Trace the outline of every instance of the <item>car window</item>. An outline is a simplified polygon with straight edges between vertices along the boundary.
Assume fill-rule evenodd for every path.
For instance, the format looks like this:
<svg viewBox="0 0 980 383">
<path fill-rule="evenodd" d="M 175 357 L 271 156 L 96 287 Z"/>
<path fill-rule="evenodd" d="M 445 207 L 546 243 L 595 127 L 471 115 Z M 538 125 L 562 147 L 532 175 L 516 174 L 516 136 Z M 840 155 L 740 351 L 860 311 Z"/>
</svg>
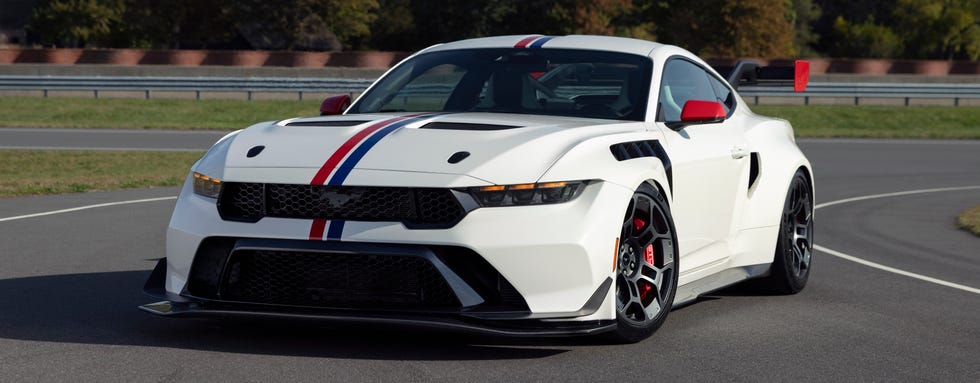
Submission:
<svg viewBox="0 0 980 383">
<path fill-rule="evenodd" d="M 380 107 L 380 111 L 394 110 L 401 111 L 427 111 L 443 109 L 452 92 L 466 73 L 466 68 L 451 64 L 442 64 L 430 68 L 418 74 L 390 96 L 387 101 Z"/>
<path fill-rule="evenodd" d="M 582 50 L 501 48 L 497 49 L 472 49 L 432 52 L 415 57 L 378 81 L 347 113 L 402 112 L 417 112 L 426 111 L 516 113 L 643 121 L 645 117 L 652 65 L 648 57 L 620 53 Z"/>
<path fill-rule="evenodd" d="M 661 83 L 660 103 L 659 107 L 665 122 L 679 122 L 682 109 L 685 103 L 690 100 L 718 101 L 715 91 L 709 81 L 709 75 L 703 69 L 688 61 L 680 59 L 674 59 L 667 62 L 665 66 Z"/>
<path fill-rule="evenodd" d="M 720 80 L 715 77 L 708 74 L 708 79 L 714 91 L 717 101 L 723 104 L 726 114 L 730 114 L 730 111 L 735 107 L 735 98 L 732 91 Z"/>
</svg>

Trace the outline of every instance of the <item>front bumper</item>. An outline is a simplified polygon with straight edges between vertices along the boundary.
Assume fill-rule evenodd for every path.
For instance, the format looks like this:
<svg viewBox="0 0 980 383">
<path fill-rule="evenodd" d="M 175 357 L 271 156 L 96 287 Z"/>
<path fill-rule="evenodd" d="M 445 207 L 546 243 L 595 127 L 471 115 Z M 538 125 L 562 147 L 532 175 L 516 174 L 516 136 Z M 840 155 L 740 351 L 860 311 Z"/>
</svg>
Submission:
<svg viewBox="0 0 980 383">
<path fill-rule="evenodd" d="M 525 315 L 505 319 L 588 323 L 615 319 L 614 291 L 608 288 L 598 307 L 590 312 L 582 310 L 604 283 L 613 276 L 616 238 L 619 234 L 622 217 L 633 191 L 613 183 L 597 182 L 587 186 L 578 199 L 562 204 L 519 207 L 480 208 L 470 212 L 452 228 L 432 230 L 409 229 L 400 223 L 347 221 L 340 243 L 406 246 L 465 248 L 477 254 L 513 286 L 526 303 Z M 187 183 L 182 191 L 168 229 L 166 262 L 159 285 L 162 299 L 173 302 L 174 312 L 214 312 L 215 304 L 205 297 L 183 297 L 186 302 L 173 298 L 186 294 L 196 253 L 209 238 L 291 241 L 288 247 L 333 243 L 309 240 L 311 220 L 300 219 L 266 218 L 254 223 L 232 222 L 221 219 L 213 200 L 197 196 Z M 253 306 L 236 305 L 235 310 L 256 311 Z M 476 318 L 471 315 L 464 320 L 497 320 L 493 318 Z M 442 315 L 430 312 L 423 315 Z"/>
<path fill-rule="evenodd" d="M 430 252 L 419 252 L 418 256 L 433 257 L 432 261 L 440 266 L 440 273 L 454 284 L 453 291 L 472 306 L 455 309 L 427 310 L 422 309 L 406 310 L 375 308 L 353 310 L 349 309 L 295 306 L 276 304 L 263 304 L 228 301 L 221 298 L 207 299 L 197 297 L 186 291 L 178 295 L 167 292 L 164 286 L 167 269 L 166 259 L 160 259 L 144 287 L 145 293 L 161 301 L 140 306 L 143 311 L 164 317 L 193 318 L 234 318 L 292 320 L 311 322 L 333 322 L 367 324 L 380 324 L 428 328 L 498 336 L 554 336 L 587 335 L 609 331 L 615 329 L 615 320 L 555 321 L 560 316 L 579 317 L 593 313 L 601 306 L 612 285 L 612 279 L 606 280 L 580 310 L 557 315 L 553 314 L 546 319 L 527 310 L 503 310 L 483 307 L 486 302 L 469 285 L 443 264 Z M 255 241 L 241 241 L 253 244 L 248 247 L 255 247 Z M 281 243 L 266 243 L 266 245 L 281 245 Z M 393 251 L 402 250 L 392 246 Z"/>
</svg>

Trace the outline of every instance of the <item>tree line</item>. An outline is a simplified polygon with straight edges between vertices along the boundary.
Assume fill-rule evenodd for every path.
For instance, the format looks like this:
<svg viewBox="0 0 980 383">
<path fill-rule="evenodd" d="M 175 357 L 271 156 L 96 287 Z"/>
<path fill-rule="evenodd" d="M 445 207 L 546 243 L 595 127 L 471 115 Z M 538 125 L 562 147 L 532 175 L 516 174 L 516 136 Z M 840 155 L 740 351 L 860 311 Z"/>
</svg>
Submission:
<svg viewBox="0 0 980 383">
<path fill-rule="evenodd" d="M 980 60 L 980 0 L 529 0 L 488 0 L 481 2 L 454 0 L 279 0 L 37 0 L 29 27 L 29 39 L 44 46 L 179 49 L 184 48 L 304 50 L 357 50 L 366 49 L 412 51 L 436 43 L 489 35 L 542 33 L 551 35 L 593 34 L 635 37 L 679 45 L 707 57 L 807 57 L 811 56 Z"/>
</svg>

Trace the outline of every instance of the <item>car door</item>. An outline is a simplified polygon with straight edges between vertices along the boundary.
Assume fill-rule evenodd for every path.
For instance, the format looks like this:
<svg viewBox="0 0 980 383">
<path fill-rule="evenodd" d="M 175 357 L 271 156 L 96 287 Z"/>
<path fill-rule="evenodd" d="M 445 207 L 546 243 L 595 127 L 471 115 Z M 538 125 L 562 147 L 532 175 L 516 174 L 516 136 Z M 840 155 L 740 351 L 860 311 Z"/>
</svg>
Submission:
<svg viewBox="0 0 980 383">
<path fill-rule="evenodd" d="M 673 194 L 672 210 L 678 236 L 682 264 L 687 271 L 706 270 L 723 263 L 731 254 L 731 242 L 734 237 L 736 216 L 740 209 L 735 209 L 746 186 L 750 161 L 740 124 L 732 118 L 736 105 L 730 89 L 723 83 L 697 64 L 681 58 L 674 58 L 667 61 L 663 69 L 658 107 L 657 125 L 664 134 L 672 166 Z M 700 100 L 722 102 L 729 116 L 722 122 L 681 126 L 680 115 L 685 103 L 690 100 Z"/>
</svg>

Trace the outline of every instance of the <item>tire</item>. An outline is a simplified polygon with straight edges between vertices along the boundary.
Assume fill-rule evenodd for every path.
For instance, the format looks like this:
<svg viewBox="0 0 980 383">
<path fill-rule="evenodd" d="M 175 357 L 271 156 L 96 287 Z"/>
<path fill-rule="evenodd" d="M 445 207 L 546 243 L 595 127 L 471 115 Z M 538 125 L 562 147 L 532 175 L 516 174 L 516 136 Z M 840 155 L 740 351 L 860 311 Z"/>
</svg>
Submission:
<svg viewBox="0 0 980 383">
<path fill-rule="evenodd" d="M 624 217 L 619 244 L 616 272 L 616 297 L 617 327 L 613 335 L 614 341 L 634 343 L 649 337 L 662 325 L 669 313 L 676 293 L 678 278 L 678 257 L 676 232 L 668 206 L 664 198 L 654 187 L 644 184 L 634 194 Z"/>
<path fill-rule="evenodd" d="M 799 169 L 794 176 L 788 190 L 781 216 L 779 232 L 773 262 L 768 276 L 760 280 L 762 287 L 774 293 L 783 294 L 795 294 L 802 290 L 807 283 L 811 267 L 813 239 L 813 204 L 812 194 L 808 180 L 803 171 Z"/>
</svg>

